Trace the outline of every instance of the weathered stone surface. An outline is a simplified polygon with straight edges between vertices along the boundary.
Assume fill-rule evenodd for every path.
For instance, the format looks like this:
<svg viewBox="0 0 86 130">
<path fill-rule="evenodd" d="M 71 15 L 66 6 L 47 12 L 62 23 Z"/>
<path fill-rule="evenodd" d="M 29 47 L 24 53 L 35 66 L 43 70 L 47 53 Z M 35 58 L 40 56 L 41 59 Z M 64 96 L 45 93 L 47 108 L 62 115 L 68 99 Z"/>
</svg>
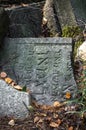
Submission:
<svg viewBox="0 0 86 130">
<path fill-rule="evenodd" d="M 50 32 L 53 36 L 59 36 L 61 32 L 59 24 L 60 23 L 56 20 L 58 20 L 55 14 L 54 8 L 53 7 L 54 1 L 52 0 L 46 0 L 43 10 L 43 17 L 47 19 L 47 27 L 49 28 Z"/>
<path fill-rule="evenodd" d="M 83 23 L 77 20 L 81 20 L 85 22 L 86 24 L 86 1 L 84 0 L 77 0 L 79 1 L 75 0 L 70 0 L 71 2 L 72 7 L 76 18 L 78 23 L 78 24 L 82 25 Z"/>
<path fill-rule="evenodd" d="M 61 27 L 66 26 L 66 25 L 69 26 L 76 26 L 77 25 L 75 17 L 71 4 L 70 0 L 54 0 L 54 4 L 55 10 L 57 14 L 57 16 L 59 20 Z"/>
<path fill-rule="evenodd" d="M 86 42 L 85 40 L 82 44 L 82 46 L 81 44 L 77 50 L 76 60 L 77 59 L 81 59 L 82 61 L 86 61 Z"/>
<path fill-rule="evenodd" d="M 39 103 L 51 104 L 53 101 L 57 100 L 61 101 L 65 100 L 65 93 L 69 91 L 71 93 L 72 97 L 74 97 L 76 90 L 76 85 L 73 74 L 73 70 L 71 65 L 72 47 L 72 40 L 69 38 L 14 38 L 16 39 L 7 38 L 5 41 L 4 45 L 3 50 L 0 51 L 0 56 L 1 62 L 4 66 L 2 68 L 3 71 L 6 71 L 8 75 L 19 83 L 17 84 L 24 85 L 25 85 L 31 89 L 33 95 Z M 7 64 L 3 64 L 8 60 Z"/>
<path fill-rule="evenodd" d="M 8 16 L 9 14 L 10 22 L 9 31 L 7 35 L 12 38 L 23 37 L 37 37 L 41 35 L 41 29 L 42 17 L 42 13 L 40 9 L 40 6 L 39 8 L 35 7 L 29 5 L 25 7 L 20 7 L 22 6 L 13 8 L 8 8 L 7 10 Z"/>
<path fill-rule="evenodd" d="M 9 19 L 5 11 L 1 6 L 0 8 L 0 44 L 2 44 L 3 40 L 4 37 L 7 31 L 9 22 Z"/>
<path fill-rule="evenodd" d="M 27 106 L 31 105 L 30 104 L 30 95 L 28 93 L 24 92 L 17 91 L 16 89 L 12 88 L 13 87 L 9 85 L 4 82 L 6 81 L 0 80 L 0 117 L 3 116 L 12 116 L 16 118 L 24 118 L 28 116 L 28 111 L 26 107 Z M 25 102 L 26 106 L 24 104 Z"/>
</svg>

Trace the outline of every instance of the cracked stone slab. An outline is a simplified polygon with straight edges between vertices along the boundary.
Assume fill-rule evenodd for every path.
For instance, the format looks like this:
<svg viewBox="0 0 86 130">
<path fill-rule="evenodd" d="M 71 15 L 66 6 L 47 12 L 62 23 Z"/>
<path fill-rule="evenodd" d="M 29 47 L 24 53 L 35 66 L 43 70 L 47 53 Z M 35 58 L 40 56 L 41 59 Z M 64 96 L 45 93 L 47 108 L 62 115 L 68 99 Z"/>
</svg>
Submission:
<svg viewBox="0 0 86 130">
<path fill-rule="evenodd" d="M 11 116 L 15 118 L 26 118 L 28 115 L 28 109 L 25 107 L 31 105 L 30 104 L 30 96 L 29 94 L 25 92 L 21 92 L 13 88 L 11 88 L 13 87 L 9 85 L 4 82 L 6 81 L 0 80 L 0 116 Z M 26 103 L 26 106 L 25 105 Z"/>
<path fill-rule="evenodd" d="M 2 70 L 6 72 L 10 77 L 17 81 L 18 84 L 23 86 L 25 85 L 31 90 L 33 95 L 39 103 L 46 104 L 51 104 L 55 101 L 57 100 L 60 101 L 64 101 L 65 99 L 65 94 L 66 92 L 70 92 L 73 98 L 75 96 L 77 89 L 76 83 L 74 79 L 72 62 L 72 57 L 73 49 L 72 51 L 73 46 L 72 39 L 70 38 L 13 38 L 15 39 L 10 38 L 6 38 L 4 44 L 3 48 L 0 52 L 0 57 L 2 66 Z"/>
</svg>

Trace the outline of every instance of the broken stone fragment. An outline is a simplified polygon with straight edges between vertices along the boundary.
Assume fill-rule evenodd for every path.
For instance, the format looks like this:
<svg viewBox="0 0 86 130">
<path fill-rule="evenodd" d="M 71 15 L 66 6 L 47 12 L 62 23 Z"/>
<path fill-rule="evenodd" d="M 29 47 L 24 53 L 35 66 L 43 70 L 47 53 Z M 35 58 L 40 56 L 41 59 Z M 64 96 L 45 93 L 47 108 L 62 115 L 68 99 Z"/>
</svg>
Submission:
<svg viewBox="0 0 86 130">
<path fill-rule="evenodd" d="M 28 115 L 28 109 L 27 109 L 30 104 L 30 96 L 29 94 L 25 92 L 21 92 L 13 88 L 9 85 L 4 82 L 6 81 L 0 80 L 0 117 L 3 116 L 11 116 L 15 118 L 26 118 Z"/>
<path fill-rule="evenodd" d="M 9 18 L 7 14 L 3 8 L 1 6 L 0 9 L 0 46 L 2 44 L 4 36 L 5 36 L 8 29 L 9 22 Z"/>
</svg>

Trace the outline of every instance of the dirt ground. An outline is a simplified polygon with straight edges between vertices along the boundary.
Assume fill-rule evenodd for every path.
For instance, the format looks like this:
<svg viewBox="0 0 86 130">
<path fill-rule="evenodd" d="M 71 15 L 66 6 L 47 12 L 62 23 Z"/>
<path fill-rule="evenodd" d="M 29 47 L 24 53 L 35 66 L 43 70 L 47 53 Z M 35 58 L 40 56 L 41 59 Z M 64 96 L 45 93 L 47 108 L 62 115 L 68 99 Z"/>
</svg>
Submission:
<svg viewBox="0 0 86 130">
<path fill-rule="evenodd" d="M 47 107 L 47 109 L 44 105 L 44 108 L 38 109 L 35 110 L 37 111 L 30 113 L 30 114 L 27 119 L 22 120 L 18 120 L 11 117 L 6 117 L 0 118 L 0 130 L 86 130 L 85 124 L 86 124 L 85 120 L 84 120 L 77 115 L 75 114 L 70 113 L 69 115 L 69 113 L 67 114 L 68 109 L 72 109 L 73 106 L 69 108 L 70 107 L 62 107 L 58 108 L 60 107 L 53 108 L 53 107 L 51 108 Z M 9 121 L 12 121 L 10 120 L 14 120 L 14 124 L 13 125 L 11 124 L 10 126 Z"/>
</svg>

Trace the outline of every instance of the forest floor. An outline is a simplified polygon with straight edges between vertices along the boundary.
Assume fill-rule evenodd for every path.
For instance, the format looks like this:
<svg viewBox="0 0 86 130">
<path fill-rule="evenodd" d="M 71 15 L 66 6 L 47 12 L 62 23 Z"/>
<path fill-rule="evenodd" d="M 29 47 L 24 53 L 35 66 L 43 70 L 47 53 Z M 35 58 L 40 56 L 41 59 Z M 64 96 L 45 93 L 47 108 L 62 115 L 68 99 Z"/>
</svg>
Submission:
<svg viewBox="0 0 86 130">
<path fill-rule="evenodd" d="M 29 117 L 23 120 L 15 119 L 11 117 L 4 117 L 0 118 L 0 130 L 86 130 L 86 126 L 85 128 L 86 123 L 86 119 L 82 117 L 77 114 L 72 113 L 73 108 L 74 109 L 76 109 L 76 106 L 75 105 L 69 106 L 63 106 L 65 105 L 61 106 L 57 105 L 55 107 L 55 103 L 54 106 L 46 106 L 44 105 L 40 107 L 42 108 L 38 107 L 40 108 L 34 110 L 34 112 L 31 112 L 29 116 L 27 116 Z M 70 113 L 67 112 L 71 111 Z"/>
</svg>

